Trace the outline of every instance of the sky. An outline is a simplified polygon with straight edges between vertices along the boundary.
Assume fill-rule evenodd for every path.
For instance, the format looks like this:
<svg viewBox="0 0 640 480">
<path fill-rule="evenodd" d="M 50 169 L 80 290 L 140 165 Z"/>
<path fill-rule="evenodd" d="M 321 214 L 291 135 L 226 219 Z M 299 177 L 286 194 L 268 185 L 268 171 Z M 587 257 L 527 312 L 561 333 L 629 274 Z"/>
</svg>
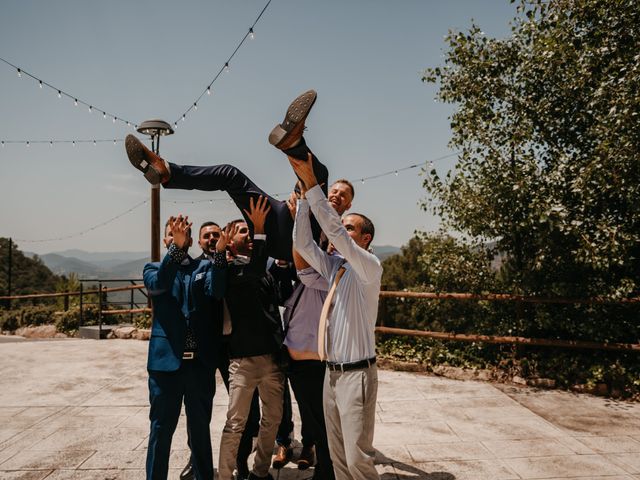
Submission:
<svg viewBox="0 0 640 480">
<path fill-rule="evenodd" d="M 0 236 L 13 238 L 20 249 L 41 254 L 75 248 L 103 252 L 150 250 L 150 203 L 150 186 L 128 162 L 122 141 L 135 127 L 102 116 L 102 111 L 134 123 L 156 118 L 179 123 L 174 135 L 161 138 L 160 155 L 174 163 L 200 165 L 227 163 L 237 166 L 269 194 L 290 192 L 295 178 L 284 156 L 266 141 L 270 130 L 283 119 L 287 106 L 299 94 L 313 87 L 319 96 L 307 121 L 306 142 L 329 169 L 330 179 L 352 179 L 356 192 L 352 210 L 369 215 L 376 227 L 375 245 L 404 245 L 416 230 L 435 231 L 441 221 L 418 207 L 425 194 L 419 167 L 401 171 L 410 165 L 434 165 L 440 175 L 455 166 L 455 155 L 440 161 L 435 159 L 454 153 L 449 147 L 449 116 L 455 107 L 436 102 L 436 86 L 420 82 L 424 68 L 443 65 L 447 30 L 466 30 L 474 20 L 488 36 L 506 36 L 516 7 L 507 0 L 322 0 L 272 0 L 255 27 L 255 39 L 247 39 L 212 88 L 185 117 L 180 120 L 220 70 L 263 9 L 268 0 L 167 1 L 3 0 L 0 4 L 0 57 L 52 86 L 94 106 L 92 112 L 37 81 L 0 61 L 0 139 L 6 143 L 0 150 Z M 240 215 L 224 192 L 161 190 L 161 219 L 180 213 L 187 214 L 196 226 L 209 219 L 222 224 Z M 39 140 L 110 140 L 105 142 L 47 144 Z M 376 179 L 360 179 L 401 170 Z"/>
</svg>

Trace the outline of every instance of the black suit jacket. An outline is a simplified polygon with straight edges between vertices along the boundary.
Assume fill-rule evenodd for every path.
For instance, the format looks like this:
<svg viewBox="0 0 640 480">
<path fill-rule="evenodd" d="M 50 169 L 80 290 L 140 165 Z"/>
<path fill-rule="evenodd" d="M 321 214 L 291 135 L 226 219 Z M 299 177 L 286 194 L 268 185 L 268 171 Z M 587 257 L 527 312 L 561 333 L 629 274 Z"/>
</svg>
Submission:
<svg viewBox="0 0 640 480">
<path fill-rule="evenodd" d="M 253 243 L 253 250 L 250 260 L 236 259 L 228 264 L 226 301 L 231 316 L 232 330 L 229 348 L 231 358 L 246 357 L 279 353 L 283 339 L 281 318 L 278 307 L 277 290 L 272 276 L 266 271 L 267 257 L 265 240 L 256 239 Z"/>
</svg>

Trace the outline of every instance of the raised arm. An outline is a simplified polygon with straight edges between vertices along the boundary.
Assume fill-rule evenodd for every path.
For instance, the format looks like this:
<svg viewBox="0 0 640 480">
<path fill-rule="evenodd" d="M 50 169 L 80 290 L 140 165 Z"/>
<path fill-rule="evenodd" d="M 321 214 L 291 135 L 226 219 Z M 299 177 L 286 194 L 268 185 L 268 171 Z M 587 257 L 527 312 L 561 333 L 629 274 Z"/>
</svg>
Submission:
<svg viewBox="0 0 640 480">
<path fill-rule="evenodd" d="M 328 255 L 320 249 L 313 239 L 311 229 L 309 214 L 309 205 L 306 199 L 302 198 L 297 201 L 297 208 L 293 233 L 293 241 L 294 247 L 297 251 L 310 266 L 328 280 L 330 279 L 332 271 L 333 263 Z"/>
<path fill-rule="evenodd" d="M 318 223 L 327 237 L 340 253 L 349 263 L 363 283 L 379 281 L 382 273 L 382 267 L 377 257 L 358 245 L 349 235 L 342 223 L 340 217 L 330 205 L 326 197 L 317 183 L 310 161 L 301 161 L 289 156 L 290 162 L 295 172 L 305 185 L 305 194 L 309 205 Z"/>
</svg>

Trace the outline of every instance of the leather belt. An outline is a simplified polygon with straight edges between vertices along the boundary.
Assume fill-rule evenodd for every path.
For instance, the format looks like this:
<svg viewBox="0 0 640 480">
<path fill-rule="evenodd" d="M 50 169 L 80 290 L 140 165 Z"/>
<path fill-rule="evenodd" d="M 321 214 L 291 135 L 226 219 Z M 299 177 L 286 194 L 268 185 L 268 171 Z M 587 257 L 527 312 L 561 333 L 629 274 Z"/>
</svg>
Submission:
<svg viewBox="0 0 640 480">
<path fill-rule="evenodd" d="M 182 359 L 185 360 L 191 360 L 195 358 L 196 356 L 196 352 L 190 351 L 185 351 L 183 354 Z"/>
<path fill-rule="evenodd" d="M 376 356 L 371 358 L 354 362 L 341 363 L 327 362 L 327 368 L 332 371 L 339 371 L 343 372 L 352 370 L 368 368 L 376 363 Z"/>
</svg>

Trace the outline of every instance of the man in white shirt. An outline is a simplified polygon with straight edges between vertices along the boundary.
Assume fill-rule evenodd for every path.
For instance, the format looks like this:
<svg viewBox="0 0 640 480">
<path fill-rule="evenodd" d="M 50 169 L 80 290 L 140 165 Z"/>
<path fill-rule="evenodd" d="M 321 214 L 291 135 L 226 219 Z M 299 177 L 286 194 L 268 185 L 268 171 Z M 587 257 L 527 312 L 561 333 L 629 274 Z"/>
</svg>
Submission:
<svg viewBox="0 0 640 480">
<path fill-rule="evenodd" d="M 374 464 L 373 440 L 377 391 L 377 375 L 374 331 L 377 314 L 382 268 L 379 259 L 368 250 L 374 235 L 374 224 L 364 215 L 355 213 L 347 215 L 341 220 L 326 198 L 317 182 L 311 162 L 288 157 L 295 172 L 304 185 L 302 198 L 298 201 L 293 237 L 294 247 L 306 261 L 332 285 L 324 309 L 326 321 L 321 317 L 319 334 L 319 355 L 328 359 L 323 394 L 324 411 L 330 452 L 337 480 L 371 480 L 380 478 Z M 313 213 L 322 230 L 341 256 L 332 256 L 321 250 L 313 240 L 309 217 L 309 207 Z"/>
</svg>

